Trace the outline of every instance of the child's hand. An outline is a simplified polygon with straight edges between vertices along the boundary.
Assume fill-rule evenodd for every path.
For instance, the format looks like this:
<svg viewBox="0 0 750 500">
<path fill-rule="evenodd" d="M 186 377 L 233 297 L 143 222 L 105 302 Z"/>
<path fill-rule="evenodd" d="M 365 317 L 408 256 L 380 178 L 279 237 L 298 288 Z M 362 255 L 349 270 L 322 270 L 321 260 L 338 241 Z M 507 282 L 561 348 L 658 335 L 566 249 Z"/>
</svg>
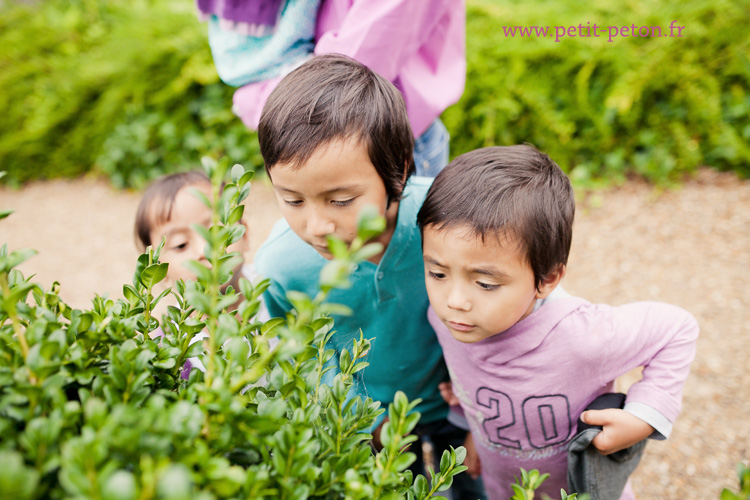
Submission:
<svg viewBox="0 0 750 500">
<path fill-rule="evenodd" d="M 468 431 L 464 444 L 467 453 L 463 465 L 468 466 L 467 472 L 473 479 L 477 479 L 481 474 L 481 463 L 478 455 L 475 446 L 471 433 Z"/>
<path fill-rule="evenodd" d="M 438 386 L 441 396 L 450 406 L 457 406 L 460 404 L 458 399 L 455 395 L 452 390 L 452 382 L 441 382 Z"/>
<path fill-rule="evenodd" d="M 645 439 L 654 432 L 653 427 L 637 417 L 622 409 L 605 409 L 603 410 L 587 410 L 580 416 L 583 422 L 590 425 L 602 426 L 603 430 L 591 441 L 601 454 L 606 455 L 625 449 Z"/>
</svg>

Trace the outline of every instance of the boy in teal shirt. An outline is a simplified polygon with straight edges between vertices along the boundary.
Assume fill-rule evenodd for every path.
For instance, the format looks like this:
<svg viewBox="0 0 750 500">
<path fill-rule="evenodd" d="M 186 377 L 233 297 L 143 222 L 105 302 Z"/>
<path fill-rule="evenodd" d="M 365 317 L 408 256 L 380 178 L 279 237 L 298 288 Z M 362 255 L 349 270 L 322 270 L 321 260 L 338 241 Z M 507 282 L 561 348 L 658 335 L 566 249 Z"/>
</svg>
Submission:
<svg viewBox="0 0 750 500">
<path fill-rule="evenodd" d="M 355 313 L 348 317 L 335 316 L 336 333 L 331 341 L 335 349 L 348 347 L 361 328 L 366 338 L 374 338 L 368 357 L 369 366 L 360 374 L 367 395 L 387 406 L 398 389 L 404 391 L 410 399 L 422 398 L 417 410 L 423 414 L 416 433 L 428 436 L 435 446 L 438 458 L 447 446 L 466 445 L 472 457 L 473 443 L 467 432 L 447 422 L 448 408 L 439 393 L 438 384 L 449 379 L 442 354 L 426 316 L 428 301 L 425 289 L 420 235 L 415 219 L 431 180 L 409 178 L 413 173 L 413 138 L 404 102 L 395 86 L 356 61 L 342 56 L 321 56 L 310 61 L 288 75 L 272 93 L 264 109 L 258 129 L 261 152 L 285 220 L 278 223 L 254 259 L 259 273 L 273 281 L 264 298 L 271 316 L 283 316 L 291 307 L 285 296 L 291 289 L 314 295 L 317 291 L 320 270 L 331 257 L 326 244 L 326 235 L 334 235 L 350 244 L 356 235 L 357 219 L 363 207 L 372 204 L 386 220 L 386 230 L 374 240 L 383 245 L 383 251 L 360 264 L 350 279 L 352 288 L 333 291 L 329 301 L 346 305 Z M 480 484 L 463 475 L 456 480 L 456 499 L 485 497 Z M 411 449 L 421 456 L 419 443 Z"/>
</svg>

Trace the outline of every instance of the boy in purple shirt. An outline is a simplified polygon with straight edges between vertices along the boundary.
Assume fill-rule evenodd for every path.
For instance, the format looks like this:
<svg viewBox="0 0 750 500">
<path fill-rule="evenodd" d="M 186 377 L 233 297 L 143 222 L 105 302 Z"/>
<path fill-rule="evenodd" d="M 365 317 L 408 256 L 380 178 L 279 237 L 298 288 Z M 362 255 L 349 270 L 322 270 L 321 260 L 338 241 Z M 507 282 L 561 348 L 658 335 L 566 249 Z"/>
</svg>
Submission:
<svg viewBox="0 0 750 500">
<path fill-rule="evenodd" d="M 616 307 L 594 304 L 569 295 L 557 286 L 564 275 L 571 242 L 575 205 L 572 187 L 562 170 L 546 155 L 529 146 L 485 148 L 459 156 L 435 179 L 417 218 L 423 237 L 426 285 L 431 307 L 427 315 L 437 333 L 452 380 L 454 391 L 466 415 L 482 465 L 482 474 L 489 499 L 508 499 L 513 493 L 511 486 L 521 467 L 551 473 L 539 492 L 557 497 L 561 488 L 567 489 L 567 446 L 576 433 L 575 424 L 580 415 L 585 423 L 604 427 L 592 443 L 605 456 L 649 438 L 666 439 L 680 410 L 682 388 L 695 352 L 698 324 L 688 312 L 667 304 L 642 302 Z M 638 366 L 644 366 L 643 379 L 629 390 L 624 409 L 591 410 L 581 413 L 594 398 L 613 390 L 614 379 Z M 617 495 L 622 499 L 634 499 L 629 483 Z"/>
</svg>

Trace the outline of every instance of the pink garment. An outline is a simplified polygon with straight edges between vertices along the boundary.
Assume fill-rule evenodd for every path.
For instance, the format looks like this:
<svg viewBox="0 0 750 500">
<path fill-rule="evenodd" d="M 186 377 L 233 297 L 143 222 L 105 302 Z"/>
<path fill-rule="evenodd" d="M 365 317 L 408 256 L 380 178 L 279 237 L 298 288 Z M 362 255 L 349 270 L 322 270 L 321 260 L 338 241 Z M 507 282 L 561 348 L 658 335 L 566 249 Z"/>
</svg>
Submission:
<svg viewBox="0 0 750 500">
<path fill-rule="evenodd" d="M 464 90 L 466 70 L 465 41 L 465 0 L 349 0 L 324 0 L 318 15 L 315 54 L 340 53 L 356 59 L 395 84 L 403 94 L 415 137 L 419 137 L 445 109 L 458 101 Z M 281 78 L 247 85 L 237 90 L 234 96 L 234 110 L 249 128 L 256 129 L 266 100 Z"/>
<path fill-rule="evenodd" d="M 570 297 L 549 302 L 503 333 L 473 344 L 465 344 L 455 340 L 430 307 L 428 316 L 442 347 L 453 385 L 453 390 L 465 412 L 482 465 L 482 474 L 488 499 L 505 500 L 514 494 L 510 487 L 522 467 L 527 470 L 535 469 L 552 474 L 539 491 L 559 499 L 560 488 L 567 489 L 567 445 L 576 433 L 576 422 L 587 405 L 600 394 L 612 391 L 615 378 L 639 366 L 645 366 L 642 379 L 629 390 L 626 402 L 647 404 L 673 422 L 680 411 L 682 388 L 694 357 L 698 326 L 694 318 L 684 310 L 667 304 L 641 302 L 617 307 L 591 304 L 582 299 Z M 626 487 L 621 500 L 634 498 L 630 488 Z"/>
</svg>

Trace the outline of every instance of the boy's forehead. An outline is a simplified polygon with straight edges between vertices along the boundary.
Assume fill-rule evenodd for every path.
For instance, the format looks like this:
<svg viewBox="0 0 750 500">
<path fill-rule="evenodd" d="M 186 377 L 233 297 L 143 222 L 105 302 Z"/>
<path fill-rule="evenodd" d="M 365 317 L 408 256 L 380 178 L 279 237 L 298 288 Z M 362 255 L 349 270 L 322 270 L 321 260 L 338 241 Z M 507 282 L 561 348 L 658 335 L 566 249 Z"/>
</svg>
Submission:
<svg viewBox="0 0 750 500">
<path fill-rule="evenodd" d="M 385 187 L 385 182 L 370 158 L 368 150 L 360 143 L 353 139 L 333 141 L 319 146 L 308 159 L 301 164 L 279 162 L 274 169 L 269 172 L 272 183 L 277 192 L 286 192 L 294 194 L 327 194 L 365 186 L 374 186 Z"/>
<path fill-rule="evenodd" d="M 489 250 L 502 250 L 506 252 L 510 250 L 518 250 L 522 246 L 520 240 L 514 232 L 510 230 L 504 231 L 493 230 L 482 233 L 482 231 L 469 224 L 454 224 L 440 226 L 430 225 L 426 226 L 424 232 L 425 239 L 430 238 L 436 241 L 457 240 L 462 240 L 468 243 L 472 243 L 482 248 Z"/>
<path fill-rule="evenodd" d="M 288 168 L 294 171 L 298 170 L 313 162 L 317 159 L 323 156 L 334 155 L 341 155 L 354 152 L 366 155 L 369 159 L 369 150 L 366 142 L 360 134 L 352 134 L 345 136 L 337 136 L 323 142 L 319 143 L 313 148 L 296 151 L 290 151 L 286 158 L 280 160 L 269 166 L 269 172 L 276 167 Z"/>
<path fill-rule="evenodd" d="M 493 231 L 482 233 L 476 228 L 468 224 L 440 226 L 430 225 L 425 227 L 423 235 L 424 240 L 423 248 L 426 254 L 437 249 L 442 254 L 443 258 L 449 260 L 457 256 L 456 252 L 452 252 L 448 249 L 459 248 L 469 250 L 463 256 L 471 255 L 473 259 L 487 263 L 497 258 L 505 258 L 512 256 L 524 261 L 526 260 L 524 248 L 520 239 L 511 231 Z"/>
</svg>

